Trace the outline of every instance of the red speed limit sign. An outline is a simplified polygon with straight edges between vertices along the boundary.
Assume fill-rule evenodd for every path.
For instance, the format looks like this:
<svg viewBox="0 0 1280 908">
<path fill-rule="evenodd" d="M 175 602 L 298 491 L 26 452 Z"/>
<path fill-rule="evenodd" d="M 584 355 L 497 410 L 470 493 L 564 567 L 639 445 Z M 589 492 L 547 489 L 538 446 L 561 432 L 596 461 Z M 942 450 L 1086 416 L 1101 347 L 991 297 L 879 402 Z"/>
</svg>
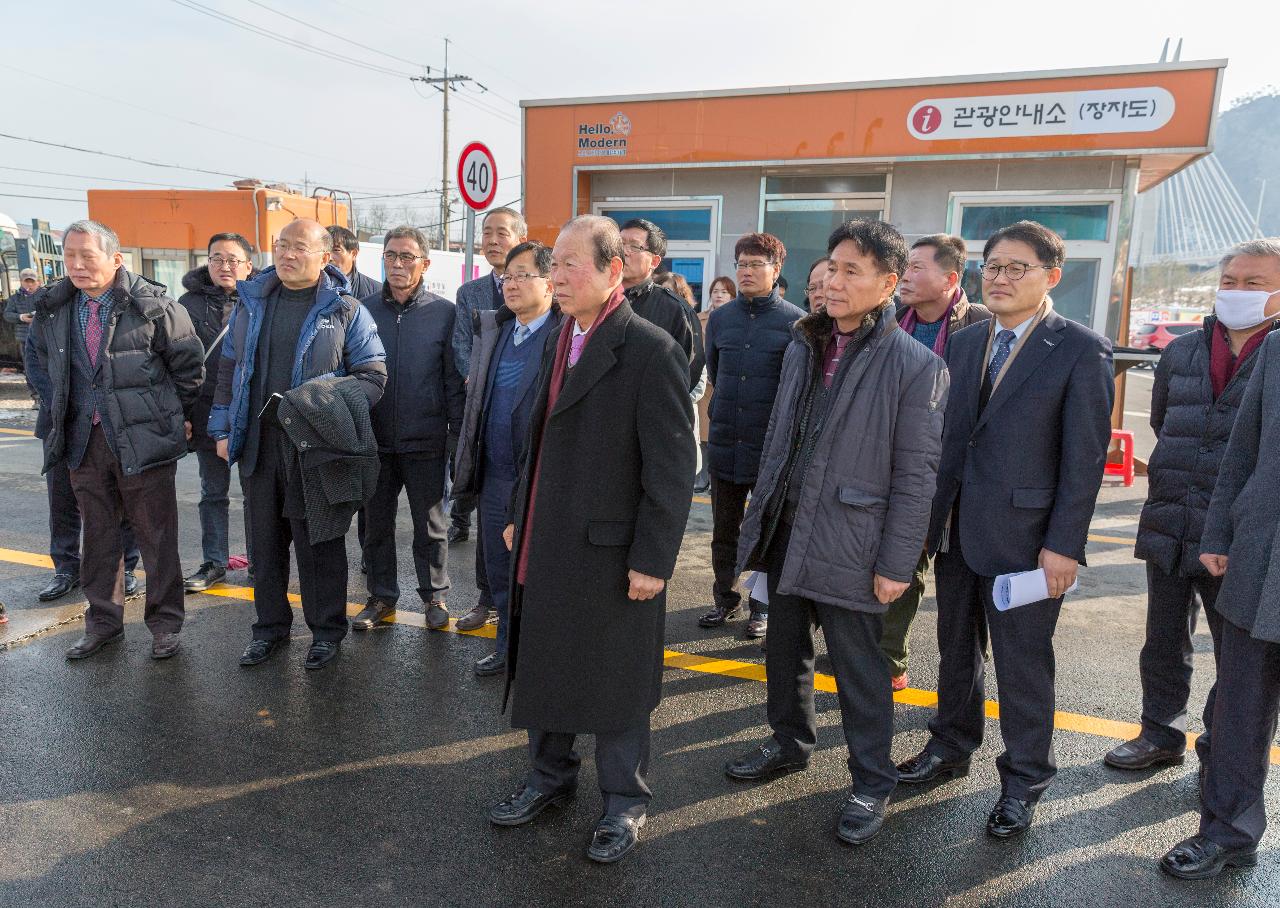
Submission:
<svg viewBox="0 0 1280 908">
<path fill-rule="evenodd" d="M 492 203 L 497 189 L 497 172 L 494 156 L 487 146 L 479 142 L 471 142 L 462 151 L 458 159 L 457 182 L 463 201 L 472 209 L 478 211 L 485 209 Z"/>
</svg>

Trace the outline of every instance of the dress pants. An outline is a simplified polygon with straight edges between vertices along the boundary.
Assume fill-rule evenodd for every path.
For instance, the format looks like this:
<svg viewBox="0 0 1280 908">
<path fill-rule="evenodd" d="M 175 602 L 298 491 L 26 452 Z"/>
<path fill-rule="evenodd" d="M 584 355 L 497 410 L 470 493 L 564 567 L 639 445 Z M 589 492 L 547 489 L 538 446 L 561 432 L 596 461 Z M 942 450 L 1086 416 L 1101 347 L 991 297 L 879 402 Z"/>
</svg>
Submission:
<svg viewBox="0 0 1280 908">
<path fill-rule="evenodd" d="M 126 515 L 136 532 L 147 577 L 144 621 L 153 634 L 180 632 L 184 618 L 184 590 L 178 547 L 178 514 L 176 494 L 176 462 L 154 467 L 134 475 L 125 475 L 110 448 L 101 425 L 93 426 L 81 464 L 69 474 L 83 520 L 83 546 L 80 576 L 88 604 L 85 620 L 86 633 L 108 636 L 123 627 L 124 607 L 124 561 L 121 538 L 121 522 Z"/>
<path fill-rule="evenodd" d="M 597 777 L 604 801 L 604 814 L 637 818 L 645 816 L 652 794 L 645 780 L 650 754 L 650 723 L 647 716 L 643 724 L 622 732 L 595 734 Z M 574 749 L 576 734 L 528 729 L 531 766 L 528 785 L 541 793 L 550 794 L 575 788 L 581 759 Z"/>
<path fill-rule="evenodd" d="M 993 607 L 993 578 L 978 576 L 965 562 L 957 533 L 953 531 L 949 553 L 938 552 L 935 562 L 938 604 L 937 632 L 940 655 L 938 712 L 928 725 L 932 736 L 925 750 L 949 762 L 967 759 L 982 743 L 985 719 L 983 633 L 989 632 L 999 684 L 1000 729 L 1006 749 L 997 760 L 1003 794 L 1027 801 L 1037 802 L 1057 772 L 1052 747 L 1055 702 L 1053 638 L 1063 599 L 1049 599 L 1000 612 Z"/>
<path fill-rule="evenodd" d="M 365 554 L 369 594 L 389 604 L 396 604 L 400 596 L 395 540 L 396 518 L 401 488 L 407 493 L 412 521 L 412 551 L 418 584 L 418 592 L 424 603 L 445 600 L 450 586 L 447 568 L 448 545 L 445 512 L 445 461 L 442 457 L 424 454 L 383 454 L 379 455 L 380 468 L 375 492 L 366 504 Z"/>
<path fill-rule="evenodd" d="M 929 565 L 928 553 L 922 553 L 908 588 L 899 598 L 890 603 L 883 617 L 883 633 L 880 646 L 885 658 L 889 662 L 891 674 L 896 677 L 906 673 L 909 654 L 909 637 L 912 625 L 925 591 L 926 577 Z"/>
<path fill-rule="evenodd" d="M 49 513 L 50 539 L 50 555 L 56 573 L 79 579 L 81 571 L 81 540 L 82 526 L 81 513 L 71 484 L 69 468 L 66 459 L 61 459 L 51 467 L 45 476 Z M 141 558 L 133 530 L 126 515 L 120 522 L 121 541 L 124 554 L 124 571 L 133 572 Z"/>
<path fill-rule="evenodd" d="M 728 609 L 736 608 L 741 603 L 741 595 L 736 588 L 738 579 L 737 561 L 740 530 L 752 484 L 736 484 L 712 475 L 710 494 L 712 505 L 713 528 L 711 548 L 714 577 L 713 592 L 715 605 Z M 768 614 L 768 605 L 751 599 L 750 606 L 753 612 Z"/>
<path fill-rule="evenodd" d="M 844 733 L 849 752 L 848 765 L 856 793 L 876 798 L 887 798 L 896 787 L 898 774 L 891 756 L 894 710 L 888 664 L 879 651 L 882 629 L 881 615 L 856 611 L 777 592 L 777 579 L 781 576 L 791 529 L 785 522 L 779 526 L 766 556 L 771 610 L 766 657 L 768 720 L 777 742 L 786 752 L 808 757 L 816 747 L 817 729 L 814 701 L 815 626 L 820 623 L 835 672 Z"/>
<path fill-rule="evenodd" d="M 241 476 L 241 482 L 252 505 L 249 511 L 254 573 L 254 599 L 257 619 L 252 628 L 253 638 L 270 641 L 288 638 L 294 614 L 287 597 L 290 574 L 289 548 L 291 543 L 297 560 L 303 613 L 315 641 L 337 642 L 347 635 L 348 628 L 346 601 L 348 570 L 345 536 L 312 545 L 305 518 L 285 518 L 287 490 L 286 468 L 281 449 L 284 437 L 276 431 L 264 428 L 253 474 Z M 292 493 L 301 498 L 301 489 Z"/>
<path fill-rule="evenodd" d="M 203 561 L 225 568 L 228 562 L 229 548 L 229 494 L 231 473 L 229 464 L 217 454 L 215 449 L 203 443 L 196 449 L 201 485 L 201 494 L 198 509 L 201 531 Z"/>
<path fill-rule="evenodd" d="M 1197 593 L 1213 638 L 1215 663 L 1218 658 L 1223 620 L 1213 607 L 1222 581 L 1209 575 L 1189 577 L 1167 573 L 1148 561 L 1148 607 L 1146 625 L 1146 640 L 1140 655 L 1140 673 L 1143 693 L 1141 722 L 1143 737 L 1158 747 L 1181 751 L 1186 743 L 1187 711 L 1193 667 L 1193 638 L 1198 612 Z M 1207 695 L 1203 716 L 1205 731 L 1196 741 L 1196 750 L 1202 762 L 1208 758 L 1216 684 Z"/>
<path fill-rule="evenodd" d="M 509 625 L 509 602 L 511 557 L 502 535 L 507 524 L 515 478 L 512 473 L 486 460 L 484 464 L 477 512 L 479 529 L 478 542 L 488 577 L 492 603 L 498 615 L 497 635 L 495 652 L 505 655 Z"/>
<path fill-rule="evenodd" d="M 1213 719 L 1214 736 L 1203 790 L 1200 833 L 1225 848 L 1256 847 L 1266 827 L 1265 783 L 1268 775 L 1271 748 L 1277 732 L 1277 714 L 1280 709 L 1280 644 L 1256 639 L 1247 631 L 1223 619 L 1219 652 L 1219 669 Z"/>
</svg>

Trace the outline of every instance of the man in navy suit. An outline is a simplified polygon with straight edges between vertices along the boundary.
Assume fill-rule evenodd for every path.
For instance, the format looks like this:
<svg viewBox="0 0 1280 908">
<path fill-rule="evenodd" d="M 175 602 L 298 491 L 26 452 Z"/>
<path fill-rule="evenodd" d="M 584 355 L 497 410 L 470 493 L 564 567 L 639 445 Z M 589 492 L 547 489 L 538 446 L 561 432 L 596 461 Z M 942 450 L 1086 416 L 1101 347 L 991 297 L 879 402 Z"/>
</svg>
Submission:
<svg viewBox="0 0 1280 908">
<path fill-rule="evenodd" d="M 505 304 L 496 310 L 479 312 L 480 330 L 471 354 L 462 436 L 458 451 L 454 495 L 479 497 L 479 529 L 485 570 L 498 618 L 496 650 L 476 663 L 475 672 L 484 676 L 505 672 L 510 554 L 502 538 L 503 529 L 514 520 L 509 512 L 513 488 L 521 464 L 537 378 L 548 337 L 555 337 L 560 323 L 560 312 L 552 303 L 553 289 L 550 282 L 551 250 L 537 242 L 517 244 L 510 252 L 504 264 L 505 279 L 503 289 Z"/>
<path fill-rule="evenodd" d="M 938 713 L 930 723 L 931 738 L 921 753 L 899 765 L 900 782 L 911 784 L 965 773 L 984 732 L 984 666 L 981 639 L 988 630 L 1000 683 L 1000 725 L 1006 751 L 996 760 L 1003 790 L 987 821 L 987 832 L 1002 839 L 1024 831 L 1031 824 L 1036 804 L 1056 773 L 1052 744 L 1054 705 L 1054 654 L 1052 640 L 1065 592 L 1075 583 L 1109 448 L 1114 383 L 1110 341 L 1054 312 L 1049 292 L 1060 282 L 1066 249 L 1060 237 L 1036 222 L 1021 221 L 997 231 L 984 245 L 982 300 L 995 318 L 955 333 L 944 354 L 953 379 L 944 425 L 943 448 L 927 546 L 936 561 L 940 663 Z M 994 577 L 1038 568 L 1045 570 L 1049 598 L 1002 612 L 993 605 Z"/>
</svg>

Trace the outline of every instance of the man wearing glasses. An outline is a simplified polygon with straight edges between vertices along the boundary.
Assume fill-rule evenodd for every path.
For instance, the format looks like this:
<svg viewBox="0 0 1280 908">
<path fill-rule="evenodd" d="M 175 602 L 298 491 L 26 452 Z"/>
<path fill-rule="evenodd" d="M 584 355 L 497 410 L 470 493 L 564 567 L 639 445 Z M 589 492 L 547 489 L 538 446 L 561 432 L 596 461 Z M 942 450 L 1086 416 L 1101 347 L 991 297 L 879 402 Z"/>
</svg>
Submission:
<svg viewBox="0 0 1280 908">
<path fill-rule="evenodd" d="M 555 338 L 561 319 L 559 308 L 553 305 L 553 288 L 550 280 L 551 250 L 535 241 L 513 247 L 507 258 L 503 288 L 505 305 L 496 310 L 479 312 L 480 330 L 472 349 L 471 372 L 467 379 L 466 407 L 456 463 L 454 494 L 479 496 L 478 515 L 484 561 L 498 619 L 495 651 L 476 662 L 475 672 L 482 677 L 505 672 L 509 614 L 510 556 L 502 537 L 505 527 L 514 521 L 510 511 L 512 494 L 524 457 L 526 440 L 543 354 L 549 338 Z"/>
<path fill-rule="evenodd" d="M 1054 311 L 1049 293 L 1061 280 L 1066 249 L 1060 237 L 1037 222 L 1021 221 L 993 233 L 983 249 L 982 296 L 995 318 L 953 334 L 946 349 L 951 385 L 927 548 L 936 557 L 939 663 L 938 713 L 930 722 L 931 737 L 922 752 L 899 765 L 899 782 L 914 784 L 967 773 L 972 753 L 981 745 L 985 726 L 983 634 L 988 633 L 1000 682 L 1000 727 L 1006 751 L 997 759 L 1002 791 L 985 824 L 988 834 L 1002 839 L 1024 832 L 1032 823 L 1035 807 L 1056 773 L 1052 744 L 1055 696 L 1053 636 L 1065 593 L 1076 580 L 1106 460 L 1114 389 L 1111 342 Z M 995 576 L 1043 568 L 1049 596 L 1037 602 L 997 612 L 992 597 Z"/>
<path fill-rule="evenodd" d="M 792 338 L 792 327 L 805 313 L 779 296 L 775 288 L 787 250 L 779 239 L 763 232 L 744 235 L 734 247 L 738 297 L 713 311 L 706 327 L 706 362 L 708 379 L 715 389 L 710 408 L 708 455 L 713 515 L 712 562 L 715 577 L 712 610 L 698 619 L 701 627 L 716 628 L 739 615 L 741 596 L 736 588 L 739 533 L 748 498 L 756 480 L 764 441 L 781 374 L 784 353 Z M 745 632 L 749 638 L 763 637 L 767 631 L 767 605 L 751 600 L 751 615 Z"/>
<path fill-rule="evenodd" d="M 446 459 L 456 446 L 464 404 L 463 378 L 457 371 L 451 340 L 455 324 L 455 305 L 428 291 L 423 277 L 429 265 L 429 241 L 420 229 L 406 225 L 393 228 L 385 236 L 383 260 L 386 280 L 380 291 L 360 300 L 373 316 L 386 354 L 387 391 L 371 412 L 378 443 L 380 467 L 376 490 L 366 506 L 365 554 L 369 600 L 351 624 L 355 630 L 367 630 L 393 621 L 399 596 L 395 529 L 400 490 L 406 490 L 413 524 L 413 555 L 419 594 L 426 607 L 426 625 L 434 630 L 448 626 L 446 598 L 450 585 L 447 569 L 447 521 L 444 503 Z"/>
<path fill-rule="evenodd" d="M 288 597 L 290 541 L 297 560 L 304 616 L 314 638 L 303 665 L 316 670 L 331 662 L 348 630 L 346 612 L 347 561 L 344 537 L 311 542 L 302 489 L 289 481 L 291 446 L 268 404 L 274 395 L 283 394 L 308 381 L 340 374 L 358 378 L 372 408 L 381 397 L 387 378 L 384 349 L 371 313 L 349 294 L 347 278 L 331 263 L 332 237 L 318 221 L 300 218 L 286 225 L 273 246 L 274 265 L 238 287 L 241 304 L 233 310 L 221 352 L 218 383 L 209 420 L 209 436 L 215 440 L 219 456 L 240 466 L 241 482 L 250 501 L 250 532 L 255 574 L 254 602 L 257 615 L 252 639 L 239 660 L 246 667 L 265 662 L 289 637 L 293 616 Z"/>
<path fill-rule="evenodd" d="M 623 289 L 634 313 L 668 332 L 684 352 L 690 363 L 690 391 L 701 382 L 705 361 L 700 323 L 689 306 L 668 289 L 655 283 L 652 278 L 666 253 L 666 238 L 664 232 L 651 221 L 638 218 L 626 221 L 621 227 L 624 255 Z"/>
<path fill-rule="evenodd" d="M 228 559 L 230 466 L 217 452 L 208 432 L 208 420 L 217 383 L 223 335 L 231 313 L 238 300 L 237 283 L 250 278 L 254 272 L 251 245 L 246 238 L 236 233 L 219 233 L 210 238 L 208 246 L 208 264 L 192 270 L 183 279 L 184 293 L 177 301 L 186 308 L 205 350 L 205 378 L 194 412 L 188 448 L 196 453 L 201 484 L 201 494 L 198 511 L 201 528 L 202 564 L 184 579 L 184 590 L 189 593 L 204 591 L 225 577 Z"/>
</svg>

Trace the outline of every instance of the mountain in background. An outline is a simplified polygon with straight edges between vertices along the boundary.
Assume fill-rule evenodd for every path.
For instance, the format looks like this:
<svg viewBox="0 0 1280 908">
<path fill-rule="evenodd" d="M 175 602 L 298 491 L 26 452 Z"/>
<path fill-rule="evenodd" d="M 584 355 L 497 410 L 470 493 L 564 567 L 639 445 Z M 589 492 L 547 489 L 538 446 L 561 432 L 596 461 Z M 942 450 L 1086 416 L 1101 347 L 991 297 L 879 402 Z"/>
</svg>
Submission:
<svg viewBox="0 0 1280 908">
<path fill-rule="evenodd" d="M 1262 234 L 1266 236 L 1280 236 L 1280 127 L 1280 92 L 1273 88 L 1261 93 L 1245 97 L 1219 116 L 1215 141 L 1215 154 L 1237 190 L 1251 217 L 1257 212 L 1260 192 L 1263 198 L 1259 221 Z"/>
</svg>

